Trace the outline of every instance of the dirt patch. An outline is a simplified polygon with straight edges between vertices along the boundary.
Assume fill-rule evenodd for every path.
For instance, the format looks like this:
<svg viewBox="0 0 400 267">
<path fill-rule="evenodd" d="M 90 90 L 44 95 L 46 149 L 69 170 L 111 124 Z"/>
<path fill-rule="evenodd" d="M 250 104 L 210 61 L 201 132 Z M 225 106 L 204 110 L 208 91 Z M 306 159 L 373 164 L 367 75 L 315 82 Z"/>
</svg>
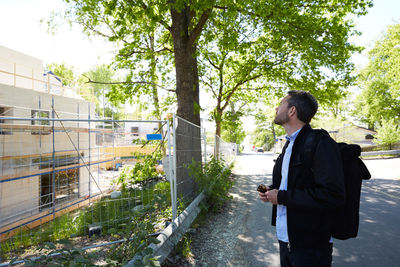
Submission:
<svg viewBox="0 0 400 267">
<path fill-rule="evenodd" d="M 192 266 L 245 266 L 243 254 L 244 254 L 241 241 L 242 235 L 246 230 L 246 222 L 249 211 L 247 204 L 239 194 L 242 188 L 245 180 L 243 176 L 238 175 L 234 175 L 235 184 L 229 194 L 234 198 L 226 204 L 217 214 L 208 214 L 204 222 L 202 222 L 200 227 L 190 230 L 189 237 L 191 240 L 191 251 L 193 255 L 188 258 L 183 258 L 181 255 L 173 254 L 168 257 L 162 266 L 181 266 L 185 267 Z"/>
</svg>

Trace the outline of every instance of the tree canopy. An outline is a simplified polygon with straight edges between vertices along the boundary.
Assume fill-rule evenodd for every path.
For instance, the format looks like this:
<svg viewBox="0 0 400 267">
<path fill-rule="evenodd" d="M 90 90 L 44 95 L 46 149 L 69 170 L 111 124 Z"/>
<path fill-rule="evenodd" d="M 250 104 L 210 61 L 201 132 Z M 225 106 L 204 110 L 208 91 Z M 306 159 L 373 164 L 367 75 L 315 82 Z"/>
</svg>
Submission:
<svg viewBox="0 0 400 267">
<path fill-rule="evenodd" d="M 371 129 L 380 125 L 383 120 L 387 121 L 391 119 L 398 123 L 400 119 L 400 29 L 400 24 L 389 26 L 380 39 L 375 42 L 374 47 L 368 52 L 369 61 L 366 67 L 361 70 L 359 78 L 359 87 L 363 90 L 356 100 L 356 109 L 355 114 L 360 120 L 368 125 Z"/>
<path fill-rule="evenodd" d="M 312 1 L 308 0 L 284 1 L 189 1 L 185 0 L 175 1 L 132 1 L 110 0 L 106 1 L 92 0 L 64 0 L 71 5 L 69 11 L 71 19 L 81 24 L 88 33 L 101 35 L 110 41 L 118 44 L 116 59 L 123 63 L 125 59 L 134 60 L 151 60 L 152 55 L 156 54 L 159 61 L 166 62 L 174 57 L 176 74 L 176 87 L 178 98 L 178 111 L 183 108 L 179 95 L 180 87 L 193 92 L 193 85 L 198 84 L 197 56 L 210 62 L 205 67 L 225 65 L 229 70 L 223 82 L 228 86 L 224 97 L 229 98 L 230 92 L 259 77 L 263 77 L 263 85 L 272 88 L 283 84 L 291 88 L 313 89 L 317 95 L 330 94 L 329 102 L 341 97 L 340 89 L 350 81 L 350 73 L 352 66 L 348 61 L 351 53 L 359 49 L 348 42 L 348 37 L 355 33 L 349 15 L 363 15 L 372 2 L 367 0 L 331 1 Z M 196 104 L 188 103 L 188 100 L 198 100 L 181 94 L 186 106 L 192 106 L 190 113 L 197 113 Z M 192 68 L 180 70 L 185 59 L 193 64 Z M 140 79 L 146 72 L 136 73 L 137 83 L 144 82 Z M 191 76 L 195 79 L 188 84 L 184 80 Z"/>
<path fill-rule="evenodd" d="M 61 79 L 63 85 L 66 86 L 70 86 L 70 87 L 74 85 L 76 81 L 76 76 L 74 72 L 73 66 L 69 66 L 64 62 L 61 63 L 51 63 L 46 65 L 46 68 L 51 71 L 57 76 Z"/>
<path fill-rule="evenodd" d="M 397 143 L 400 142 L 400 125 L 394 121 L 396 120 L 392 118 L 387 120 L 385 119 L 382 120 L 381 125 L 377 130 L 376 141 L 379 145 L 387 146 L 389 150 L 392 149 L 392 146 Z"/>
<path fill-rule="evenodd" d="M 343 93 L 341 89 L 352 81 L 351 72 L 353 66 L 348 60 L 353 52 L 360 49 L 348 42 L 348 38 L 355 33 L 351 15 L 364 15 L 372 0 L 348 0 L 344 1 L 304 0 L 283 1 L 267 0 L 256 1 L 244 0 L 237 1 L 223 0 L 126 1 L 122 0 L 64 0 L 71 5 L 68 14 L 71 20 L 80 23 L 86 32 L 99 35 L 116 44 L 116 60 L 121 63 L 121 67 L 134 67 L 124 62 L 135 62 L 135 66 L 151 76 L 151 67 L 154 62 L 173 62 L 175 71 L 174 80 L 177 103 L 177 115 L 195 124 L 200 125 L 199 85 L 199 76 L 212 66 L 223 66 L 227 71 L 217 88 L 225 88 L 220 95 L 227 104 L 237 90 L 258 85 L 269 89 L 282 87 L 309 89 L 318 97 L 333 101 L 340 98 Z M 200 151 L 200 142 L 190 143 L 177 141 L 182 151 Z M 154 80 L 144 81 L 140 72 L 132 72 L 131 84 L 154 84 Z M 188 134 L 200 136 L 200 132 L 190 134 L 181 124 L 177 130 L 183 136 Z M 189 164 L 192 159 L 199 160 L 201 155 L 197 153 L 184 156 Z M 171 68 L 165 71 L 171 74 Z M 198 61 L 205 62 L 199 66 Z"/>
</svg>

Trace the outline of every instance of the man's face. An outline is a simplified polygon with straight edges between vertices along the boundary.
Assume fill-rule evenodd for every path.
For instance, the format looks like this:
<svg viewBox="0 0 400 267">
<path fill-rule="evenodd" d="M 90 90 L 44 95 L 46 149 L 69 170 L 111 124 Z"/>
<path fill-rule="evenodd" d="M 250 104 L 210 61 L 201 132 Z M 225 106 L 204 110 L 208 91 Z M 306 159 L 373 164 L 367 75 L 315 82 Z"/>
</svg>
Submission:
<svg viewBox="0 0 400 267">
<path fill-rule="evenodd" d="M 283 98 L 280 104 L 276 109 L 276 115 L 274 121 L 275 124 L 282 125 L 289 121 L 289 117 L 288 115 L 289 109 L 287 99 L 288 101 L 289 96 L 285 96 L 287 97 Z"/>
</svg>

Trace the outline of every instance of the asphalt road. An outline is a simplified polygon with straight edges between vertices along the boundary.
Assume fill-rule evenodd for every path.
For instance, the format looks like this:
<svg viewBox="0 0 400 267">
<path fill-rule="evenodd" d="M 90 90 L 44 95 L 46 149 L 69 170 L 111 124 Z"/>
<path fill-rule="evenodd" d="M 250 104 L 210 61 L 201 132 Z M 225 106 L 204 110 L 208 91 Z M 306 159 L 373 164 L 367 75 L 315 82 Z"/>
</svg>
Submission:
<svg viewBox="0 0 400 267">
<path fill-rule="evenodd" d="M 256 188 L 259 183 L 270 184 L 274 156 L 270 153 L 249 153 L 238 156 L 234 171 L 236 178 L 236 183 L 232 190 L 233 199 L 220 214 L 209 216 L 207 225 L 199 228 L 192 238 L 192 251 L 194 255 L 190 266 L 247 266 L 255 267 L 260 266 L 279 267 L 278 243 L 275 234 L 275 228 L 270 225 L 271 217 L 271 205 L 259 200 Z M 344 241 L 334 240 L 333 267 L 356 266 L 370 266 L 389 267 L 400 266 L 400 215 L 399 211 L 400 193 L 400 173 L 398 172 L 400 164 L 400 158 L 388 160 L 369 160 L 365 162 L 373 175 L 372 179 L 363 183 L 360 214 L 360 228 L 358 238 Z"/>
</svg>

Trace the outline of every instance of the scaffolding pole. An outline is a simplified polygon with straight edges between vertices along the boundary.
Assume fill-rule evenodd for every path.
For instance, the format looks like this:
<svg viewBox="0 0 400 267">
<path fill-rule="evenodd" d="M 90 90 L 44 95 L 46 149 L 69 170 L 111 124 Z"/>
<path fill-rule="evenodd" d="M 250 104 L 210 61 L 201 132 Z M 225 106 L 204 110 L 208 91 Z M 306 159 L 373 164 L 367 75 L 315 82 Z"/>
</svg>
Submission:
<svg viewBox="0 0 400 267">
<path fill-rule="evenodd" d="M 55 199 L 56 201 L 55 178 L 55 130 L 54 132 L 55 121 L 53 121 L 52 124 L 52 141 L 53 145 L 52 158 L 53 163 L 52 172 L 52 194 L 53 200 L 52 198 L 53 206 L 53 221 L 55 218 L 55 211 L 56 207 Z M 52 97 L 52 118 L 56 117 L 55 116 L 54 97 L 53 95 Z M 39 112 L 39 116 L 40 118 L 40 114 Z"/>
</svg>

